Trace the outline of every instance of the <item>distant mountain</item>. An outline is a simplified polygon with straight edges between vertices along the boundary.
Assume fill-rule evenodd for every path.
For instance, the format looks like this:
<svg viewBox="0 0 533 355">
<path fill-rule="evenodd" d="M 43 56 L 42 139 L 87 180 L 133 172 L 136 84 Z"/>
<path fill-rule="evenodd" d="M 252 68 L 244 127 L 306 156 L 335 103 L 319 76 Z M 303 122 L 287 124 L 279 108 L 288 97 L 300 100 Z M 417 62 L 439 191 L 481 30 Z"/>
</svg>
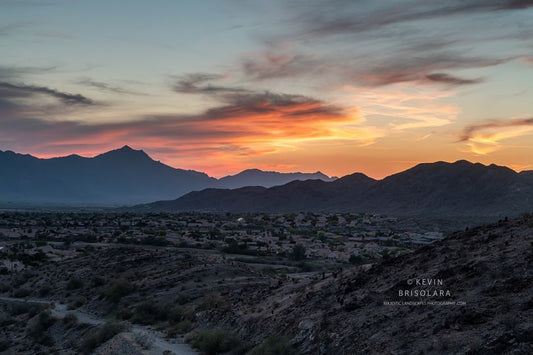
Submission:
<svg viewBox="0 0 533 355">
<path fill-rule="evenodd" d="M 172 201 L 162 201 L 137 207 L 138 210 L 162 211 L 193 211 L 268 212 L 324 211 L 368 212 L 395 215 L 461 215 L 482 216 L 511 215 L 533 211 L 533 174 L 518 173 L 508 168 L 494 165 L 486 166 L 478 163 L 474 164 L 467 161 L 458 161 L 454 163 L 439 162 L 419 165 L 400 173 L 392 175 L 382 180 L 376 181 L 362 174 L 353 174 L 331 182 L 312 180 L 291 182 L 285 185 L 269 188 L 249 187 L 232 190 L 216 189 L 208 189 L 198 192 L 193 192 Z"/>
<path fill-rule="evenodd" d="M 317 179 L 325 181 L 331 181 L 336 180 L 327 176 L 319 171 L 314 173 L 303 173 L 299 172 L 295 173 L 283 173 L 272 171 L 264 171 L 257 169 L 247 169 L 237 174 L 224 177 L 219 180 L 216 187 L 232 189 L 247 186 L 254 186 L 271 187 L 279 185 L 283 185 L 296 180 L 304 180 Z"/>
<path fill-rule="evenodd" d="M 128 146 L 101 154 L 93 158 L 88 158 L 77 155 L 48 159 L 41 159 L 28 155 L 18 154 L 10 151 L 0 152 L 0 203 L 25 204 L 108 205 L 144 203 L 159 200 L 176 198 L 192 191 L 213 187 L 271 186 L 280 185 L 296 179 L 316 178 L 330 180 L 326 175 L 318 172 L 313 174 L 265 172 L 258 170 L 246 170 L 236 175 L 223 178 L 218 180 L 203 173 L 191 170 L 176 169 L 153 160 L 143 150 L 135 150 Z"/>
<path fill-rule="evenodd" d="M 187 192 L 214 184 L 216 180 L 203 173 L 190 170 L 175 169 L 153 160 L 143 151 L 125 147 L 104 153 L 93 158 L 87 158 L 76 155 L 49 159 L 39 159 L 29 155 L 17 154 L 9 151 L 0 153 L 0 198 L 1 202 L 28 203 L 95 204 L 138 203 L 158 199 L 177 197 Z"/>
</svg>

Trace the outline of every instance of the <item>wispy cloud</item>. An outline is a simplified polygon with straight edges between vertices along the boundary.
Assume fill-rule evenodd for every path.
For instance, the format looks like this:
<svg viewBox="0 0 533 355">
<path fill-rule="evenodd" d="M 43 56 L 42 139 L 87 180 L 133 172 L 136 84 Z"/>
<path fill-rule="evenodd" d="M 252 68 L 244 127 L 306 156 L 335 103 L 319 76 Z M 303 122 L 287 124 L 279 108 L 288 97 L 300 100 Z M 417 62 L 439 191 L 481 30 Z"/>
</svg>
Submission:
<svg viewBox="0 0 533 355">
<path fill-rule="evenodd" d="M 282 49 L 272 48 L 247 57 L 243 61 L 243 71 L 246 76 L 250 78 L 259 80 L 281 78 L 287 78 L 310 74 L 315 72 L 320 69 L 321 63 L 308 55 L 290 53 Z"/>
<path fill-rule="evenodd" d="M 372 4 L 349 1 L 341 1 L 344 5 L 335 7 L 326 2 L 314 2 L 315 6 L 302 17 L 302 23 L 311 36 L 359 33 L 373 31 L 385 27 L 408 22 L 412 22 L 470 14 L 523 9 L 533 6 L 533 1 L 527 0 L 490 0 L 484 1 L 470 0 L 462 1 L 453 0 L 441 2 L 413 1 L 409 5 L 393 2 L 376 2 Z"/>
<path fill-rule="evenodd" d="M 416 82 L 420 83 L 429 82 L 451 85 L 459 85 L 479 83 L 482 79 L 466 79 L 442 73 L 442 70 L 477 68 L 494 66 L 508 61 L 510 59 L 493 59 L 477 57 L 469 57 L 458 54 L 448 53 L 434 53 L 426 55 L 422 55 L 414 57 L 406 57 L 402 59 L 394 58 L 375 63 L 370 65 L 354 75 L 353 79 L 365 85 L 380 86 L 406 82 Z"/>
<path fill-rule="evenodd" d="M 357 102 L 361 115 L 369 120 L 385 119 L 389 127 L 397 132 L 403 130 L 427 127 L 439 127 L 454 123 L 459 111 L 458 106 L 445 100 L 454 94 L 453 91 L 436 88 L 419 88 L 406 83 L 398 83 L 393 85 L 382 87 L 362 88 L 358 86 L 342 86 L 344 101 L 351 102 Z"/>
<path fill-rule="evenodd" d="M 118 86 L 113 85 L 103 82 L 95 81 L 91 79 L 87 78 L 83 78 L 75 82 L 78 84 L 98 89 L 98 90 L 120 94 L 135 95 L 142 95 L 142 93 L 134 91 Z"/>
<path fill-rule="evenodd" d="M 476 154 L 483 155 L 489 154 L 498 150 L 502 147 L 501 141 L 533 133 L 533 118 L 524 118 L 522 119 L 498 120 L 493 120 L 483 123 L 466 126 L 460 136 L 459 142 L 466 142 L 472 152 Z"/>
<path fill-rule="evenodd" d="M 426 75 L 426 77 L 429 81 L 441 83 L 451 85 L 467 85 L 480 83 L 484 80 L 480 78 L 471 79 L 467 79 L 458 77 L 444 73 L 434 73 Z"/>
<path fill-rule="evenodd" d="M 30 67 L 12 66 L 0 65 L 0 80 L 7 80 L 16 78 L 19 79 L 28 75 L 49 73 L 57 69 L 57 66 L 37 67 Z"/>
<path fill-rule="evenodd" d="M 41 94 L 53 97 L 68 105 L 93 105 L 94 103 L 92 100 L 80 94 L 74 94 L 62 92 L 55 89 L 42 86 L 26 85 L 23 84 L 19 85 L 6 82 L 0 82 L 0 97 L 6 98 L 27 97 L 39 94 Z"/>
<path fill-rule="evenodd" d="M 193 94 L 208 94 L 231 93 L 237 93 L 250 91 L 245 89 L 236 87 L 214 85 L 210 82 L 222 80 L 224 76 L 219 74 L 201 73 L 191 73 L 179 77 L 173 87 L 173 90 L 178 93 Z"/>
</svg>

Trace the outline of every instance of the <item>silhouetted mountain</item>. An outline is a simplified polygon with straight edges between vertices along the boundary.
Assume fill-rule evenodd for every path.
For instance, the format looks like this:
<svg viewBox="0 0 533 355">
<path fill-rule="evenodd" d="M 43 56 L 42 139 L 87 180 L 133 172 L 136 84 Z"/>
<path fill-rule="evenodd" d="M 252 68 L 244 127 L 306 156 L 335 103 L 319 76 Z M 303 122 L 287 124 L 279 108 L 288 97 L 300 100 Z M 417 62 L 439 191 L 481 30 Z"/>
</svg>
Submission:
<svg viewBox="0 0 533 355">
<path fill-rule="evenodd" d="M 0 200 L 5 202 L 24 203 L 86 203 L 91 204 L 136 203 L 159 199 L 179 196 L 194 189 L 204 188 L 217 181 L 200 172 L 172 168 L 154 160 L 141 150 L 135 150 L 126 145 L 123 148 L 111 151 L 92 158 L 87 158 L 76 155 L 49 159 L 40 159 L 27 155 L 17 154 L 9 151 L 0 153 Z"/>
<path fill-rule="evenodd" d="M 41 159 L 28 155 L 18 154 L 10 151 L 0 152 L 0 203 L 53 204 L 91 204 L 100 205 L 141 203 L 159 200 L 176 198 L 191 191 L 214 187 L 228 186 L 235 187 L 263 185 L 267 186 L 280 185 L 295 179 L 305 179 L 311 177 L 329 180 L 327 176 L 318 172 L 313 174 L 264 172 L 259 170 L 247 170 L 233 176 L 229 176 L 218 180 L 203 173 L 191 170 L 176 169 L 153 160 L 143 151 L 124 146 L 124 147 L 101 154 L 93 158 L 87 158 L 77 155 L 48 159 Z"/>
<path fill-rule="evenodd" d="M 219 180 L 217 187 L 232 189 L 247 186 L 255 186 L 270 187 L 287 184 L 292 181 L 299 180 L 304 180 L 317 179 L 325 181 L 333 181 L 334 179 L 327 176 L 319 171 L 315 173 L 303 173 L 299 172 L 295 173 L 283 173 L 272 171 L 264 171 L 257 169 L 247 169 L 237 174 L 224 177 Z"/>
<path fill-rule="evenodd" d="M 277 212 L 324 209 L 334 205 L 340 199 L 347 202 L 352 198 L 357 198 L 363 191 L 367 191 L 376 181 L 362 174 L 357 173 L 331 182 L 327 182 L 319 180 L 293 181 L 285 185 L 268 188 L 260 187 L 245 187 L 232 190 L 228 189 L 216 189 L 212 188 L 201 191 L 192 192 L 174 201 L 162 201 L 138 207 L 142 209 L 173 211 L 187 211 L 191 210 L 206 211 L 212 211 Z M 346 188 L 349 183 L 349 189 Z"/>
<path fill-rule="evenodd" d="M 518 173 L 508 168 L 494 165 L 486 166 L 478 163 L 474 164 L 466 161 L 458 161 L 454 163 L 439 162 L 419 165 L 379 181 L 369 178 L 362 174 L 353 174 L 331 182 L 313 180 L 292 182 L 288 184 L 271 188 L 244 188 L 232 190 L 211 189 L 190 193 L 174 201 L 163 201 L 137 207 L 144 210 L 189 211 L 193 210 L 210 211 L 253 212 L 337 211 L 354 212 L 366 212 L 396 215 L 466 215 L 478 216 L 513 215 L 533 210 L 533 176 L 527 173 Z"/>
</svg>

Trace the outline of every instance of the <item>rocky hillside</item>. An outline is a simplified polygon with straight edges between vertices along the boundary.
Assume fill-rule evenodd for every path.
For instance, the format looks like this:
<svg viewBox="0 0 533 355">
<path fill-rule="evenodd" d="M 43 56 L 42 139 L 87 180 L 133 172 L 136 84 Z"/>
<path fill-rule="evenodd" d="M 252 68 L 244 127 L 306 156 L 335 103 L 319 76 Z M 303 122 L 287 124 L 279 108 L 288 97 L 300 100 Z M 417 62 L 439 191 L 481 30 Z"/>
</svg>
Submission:
<svg viewBox="0 0 533 355">
<path fill-rule="evenodd" d="M 199 249 L 150 246 L 76 243 L 63 250 L 64 256 L 54 261 L 34 257 L 24 270 L 0 273 L 0 301 L 15 297 L 56 304 L 50 316 L 42 311 L 20 310 L 6 304 L 0 308 L 0 317 L 7 340 L 0 344 L 3 350 L 26 354 L 51 352 L 76 353 L 99 346 L 104 350 L 130 341 L 139 350 L 144 339 L 128 340 L 132 333 L 125 333 L 122 325 L 112 325 L 117 337 L 110 341 L 105 325 L 85 324 L 82 316 L 91 314 L 90 319 L 113 319 L 136 329 L 154 329 L 170 343 L 186 341 L 201 349 L 207 349 L 209 341 L 216 339 L 217 349 L 225 348 L 227 354 L 426 354 L 533 354 L 533 214 L 455 233 L 439 242 L 403 253 L 400 257 L 384 257 L 371 265 L 332 264 L 322 269 L 312 260 L 293 262 L 240 256 Z M 78 326 L 66 323 L 68 312 L 76 312 Z M 276 344 L 282 344 L 284 351 L 264 352 L 276 348 Z M 58 309 L 67 312 L 61 317 L 57 316 Z"/>
<path fill-rule="evenodd" d="M 531 354 L 533 350 L 533 215 L 517 219 L 455 233 L 443 241 L 420 249 L 410 255 L 386 260 L 370 268 L 348 269 L 341 272 L 301 279 L 290 292 L 284 285 L 275 290 L 255 289 L 242 296 L 248 306 L 235 303 L 230 312 L 213 311 L 204 315 L 206 321 L 239 328 L 241 336 L 251 338 L 273 333 L 290 334 L 303 354 L 411 354 L 415 353 L 456 354 Z M 411 296 L 415 290 L 425 291 L 432 296 Z M 437 282 L 438 286 L 416 285 L 418 279 L 421 283 Z"/>
</svg>

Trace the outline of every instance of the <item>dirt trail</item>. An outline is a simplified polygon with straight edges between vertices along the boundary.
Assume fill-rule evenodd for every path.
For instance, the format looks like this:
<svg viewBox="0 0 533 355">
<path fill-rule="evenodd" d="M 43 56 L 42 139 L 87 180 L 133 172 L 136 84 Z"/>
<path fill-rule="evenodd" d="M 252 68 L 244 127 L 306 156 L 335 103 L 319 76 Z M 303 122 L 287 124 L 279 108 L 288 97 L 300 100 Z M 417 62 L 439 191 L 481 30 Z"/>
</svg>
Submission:
<svg viewBox="0 0 533 355">
<path fill-rule="evenodd" d="M 142 352 L 150 355 L 161 354 L 165 351 L 171 351 L 172 354 L 179 355 L 194 355 L 199 354 L 188 345 L 181 343 L 173 343 L 166 340 L 161 332 L 156 331 L 140 325 L 132 325 L 130 329 L 126 334 L 131 335 L 130 339 L 134 339 L 136 335 L 142 335 L 149 338 L 152 341 L 151 348 Z M 38 299 L 23 299 L 7 297 L 0 297 L 0 302 L 18 302 L 36 304 L 51 305 L 51 315 L 56 318 L 60 319 L 64 318 L 67 314 L 72 314 L 76 316 L 79 323 L 94 325 L 96 326 L 105 323 L 107 319 L 96 316 L 80 310 L 68 310 L 67 305 L 54 302 L 50 300 Z"/>
</svg>

